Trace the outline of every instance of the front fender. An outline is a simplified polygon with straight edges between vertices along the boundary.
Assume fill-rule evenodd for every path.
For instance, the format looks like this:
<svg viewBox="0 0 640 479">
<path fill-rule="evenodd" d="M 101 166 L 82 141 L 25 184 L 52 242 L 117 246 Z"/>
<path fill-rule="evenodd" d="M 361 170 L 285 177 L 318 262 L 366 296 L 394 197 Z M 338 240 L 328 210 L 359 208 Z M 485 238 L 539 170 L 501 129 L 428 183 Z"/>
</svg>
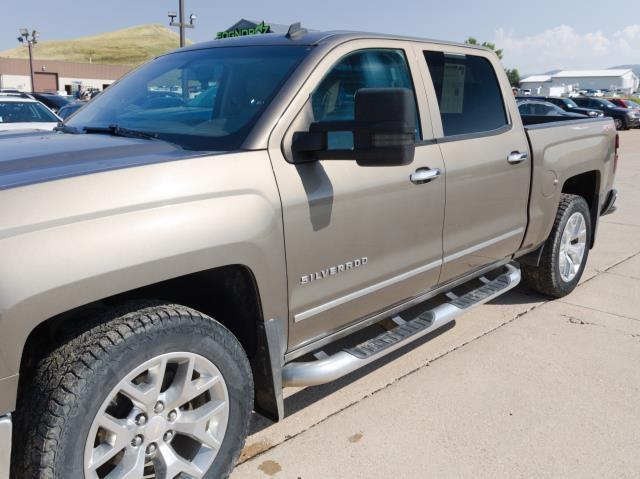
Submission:
<svg viewBox="0 0 640 479">
<path fill-rule="evenodd" d="M 282 218 L 276 184 L 267 153 L 260 151 L 195 158 L 77 177 L 0 192 L 0 363 L 0 379 L 18 373 L 23 348 L 29 334 L 38 324 L 53 316 L 100 299 L 172 278 L 229 264 L 242 264 L 252 270 L 258 286 L 265 318 L 287 318 L 286 283 Z"/>
</svg>

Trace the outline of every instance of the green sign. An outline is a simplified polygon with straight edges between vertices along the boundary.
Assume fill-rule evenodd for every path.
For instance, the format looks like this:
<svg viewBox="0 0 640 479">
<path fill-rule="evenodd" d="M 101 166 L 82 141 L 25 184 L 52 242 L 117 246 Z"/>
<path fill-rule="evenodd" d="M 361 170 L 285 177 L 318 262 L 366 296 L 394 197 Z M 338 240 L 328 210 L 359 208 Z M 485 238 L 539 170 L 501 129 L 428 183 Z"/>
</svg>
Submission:
<svg viewBox="0 0 640 479">
<path fill-rule="evenodd" d="M 264 23 L 264 21 L 252 28 L 238 28 L 231 30 L 221 32 L 217 32 L 216 39 L 236 37 L 242 36 L 257 35 L 262 34 L 271 33 L 271 26 Z"/>
</svg>

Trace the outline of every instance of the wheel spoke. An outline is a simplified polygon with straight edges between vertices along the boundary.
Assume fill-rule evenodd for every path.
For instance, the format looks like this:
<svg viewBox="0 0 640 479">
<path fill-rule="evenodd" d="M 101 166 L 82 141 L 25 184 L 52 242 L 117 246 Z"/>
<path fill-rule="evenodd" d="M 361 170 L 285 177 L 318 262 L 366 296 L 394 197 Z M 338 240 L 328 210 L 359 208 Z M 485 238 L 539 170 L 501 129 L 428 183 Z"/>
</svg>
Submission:
<svg viewBox="0 0 640 479">
<path fill-rule="evenodd" d="M 131 381 L 125 382 L 122 386 L 121 392 L 129 397 L 134 402 L 143 407 L 155 404 L 160 394 L 163 380 L 166 372 L 167 358 L 163 358 L 148 369 L 146 381 L 140 384 L 135 384 Z"/>
<path fill-rule="evenodd" d="M 103 443 L 96 447 L 93 451 L 91 456 L 90 463 L 86 466 L 93 471 L 101 466 L 116 455 L 122 449 L 117 449 L 109 444 Z"/>
<path fill-rule="evenodd" d="M 220 432 L 218 428 L 220 421 L 216 424 L 211 421 L 218 416 L 225 416 L 228 412 L 228 407 L 226 402 L 220 401 L 211 401 L 195 410 L 191 411 L 182 411 L 179 418 L 173 426 L 176 432 L 186 435 L 200 442 L 207 447 L 217 450 L 220 446 L 220 440 L 214 435 Z"/>
<path fill-rule="evenodd" d="M 116 468 L 107 475 L 105 479 L 139 479 L 143 478 L 144 474 L 145 456 L 144 449 L 140 448 L 125 453 L 121 462 Z"/>
<path fill-rule="evenodd" d="M 576 216 L 575 215 L 573 220 L 572 235 L 572 239 L 575 239 L 578 235 L 579 232 L 582 227 L 582 222 L 583 222 L 581 214 Z"/>
<path fill-rule="evenodd" d="M 568 253 L 571 257 L 573 262 L 579 266 L 581 263 L 584 252 L 585 245 L 578 243 L 574 245 L 570 245 L 568 249 Z"/>
<path fill-rule="evenodd" d="M 199 371 L 194 359 L 190 357 L 190 360 L 180 365 L 171 385 L 165 393 L 166 403 L 168 409 L 174 409 L 188 403 L 204 392 L 213 387 L 221 378 L 219 374 L 211 375 Z M 198 371 L 200 376 L 196 379 L 192 380 L 194 370 Z"/>
<path fill-rule="evenodd" d="M 200 469 L 197 465 L 192 462 L 186 460 L 177 454 L 169 444 L 161 444 L 159 447 L 159 453 L 155 461 L 156 471 L 157 476 L 169 479 L 170 478 L 175 478 L 178 474 L 183 473 L 195 478 L 202 478 L 205 472 Z"/>
<path fill-rule="evenodd" d="M 574 268 L 574 264 L 570 256 L 567 253 L 566 257 L 566 261 L 567 267 L 565 274 L 568 277 L 572 275 Z"/>
<path fill-rule="evenodd" d="M 102 413 L 96 419 L 97 425 L 109 433 L 108 439 L 100 444 L 92 450 L 90 459 L 87 467 L 93 471 L 112 458 L 130 443 L 133 434 L 126 419 L 115 419 L 106 413 Z"/>
</svg>

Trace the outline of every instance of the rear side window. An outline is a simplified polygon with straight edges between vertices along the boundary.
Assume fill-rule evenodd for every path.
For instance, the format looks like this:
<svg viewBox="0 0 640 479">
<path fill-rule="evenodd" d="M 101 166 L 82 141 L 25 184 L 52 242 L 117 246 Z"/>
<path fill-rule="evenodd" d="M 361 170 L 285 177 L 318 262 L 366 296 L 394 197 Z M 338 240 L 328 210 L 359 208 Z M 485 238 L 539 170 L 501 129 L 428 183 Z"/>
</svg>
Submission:
<svg viewBox="0 0 640 479">
<path fill-rule="evenodd" d="M 403 50 L 389 49 L 368 49 L 354 52 L 342 58 L 331 69 L 313 93 L 311 97 L 314 118 L 316 122 L 354 120 L 355 116 L 355 93 L 362 88 L 385 88 L 392 87 L 409 89 L 415 93 L 407 61 Z M 339 132 L 329 135 L 329 149 L 353 148 L 353 142 L 352 133 Z M 416 138 L 420 138 L 419 120 L 416 107 Z"/>
<path fill-rule="evenodd" d="M 424 54 L 438 99 L 442 123 L 445 136 L 479 133 L 498 129 L 508 124 L 503 98 L 494 69 L 489 61 L 483 57 L 471 55 L 448 54 L 443 52 L 425 51 Z"/>
</svg>

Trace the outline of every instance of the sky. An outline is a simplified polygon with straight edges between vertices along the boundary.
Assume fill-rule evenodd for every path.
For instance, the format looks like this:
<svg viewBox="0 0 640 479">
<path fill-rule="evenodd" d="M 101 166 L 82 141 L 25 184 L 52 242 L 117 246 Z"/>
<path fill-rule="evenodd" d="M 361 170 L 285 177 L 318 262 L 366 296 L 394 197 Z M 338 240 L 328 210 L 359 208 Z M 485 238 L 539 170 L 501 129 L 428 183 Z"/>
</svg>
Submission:
<svg viewBox="0 0 640 479">
<path fill-rule="evenodd" d="M 521 73 L 540 73 L 557 69 L 588 69 L 603 68 L 624 64 L 640 64 L 640 4 L 635 0 L 617 0 L 612 8 L 607 2 L 588 0 L 538 0 L 534 2 L 455 0 L 441 1 L 417 0 L 317 0 L 312 2 L 301 0 L 186 0 L 186 16 L 193 12 L 197 17 L 195 29 L 186 31 L 188 38 L 196 42 L 213 39 L 216 32 L 226 28 L 242 18 L 285 24 L 300 21 L 309 28 L 327 30 L 342 29 L 400 34 L 462 42 L 471 35 L 481 41 L 492 41 L 505 51 L 503 62 L 507 68 L 518 68 Z M 168 24 L 167 11 L 177 10 L 178 0 L 111 0 L 75 2 L 68 0 L 1 0 L 2 24 L 0 31 L 0 51 L 17 46 L 17 34 L 20 27 L 34 28 L 41 32 L 41 40 L 63 39 L 95 34 L 135 25 L 153 23 Z"/>
</svg>

